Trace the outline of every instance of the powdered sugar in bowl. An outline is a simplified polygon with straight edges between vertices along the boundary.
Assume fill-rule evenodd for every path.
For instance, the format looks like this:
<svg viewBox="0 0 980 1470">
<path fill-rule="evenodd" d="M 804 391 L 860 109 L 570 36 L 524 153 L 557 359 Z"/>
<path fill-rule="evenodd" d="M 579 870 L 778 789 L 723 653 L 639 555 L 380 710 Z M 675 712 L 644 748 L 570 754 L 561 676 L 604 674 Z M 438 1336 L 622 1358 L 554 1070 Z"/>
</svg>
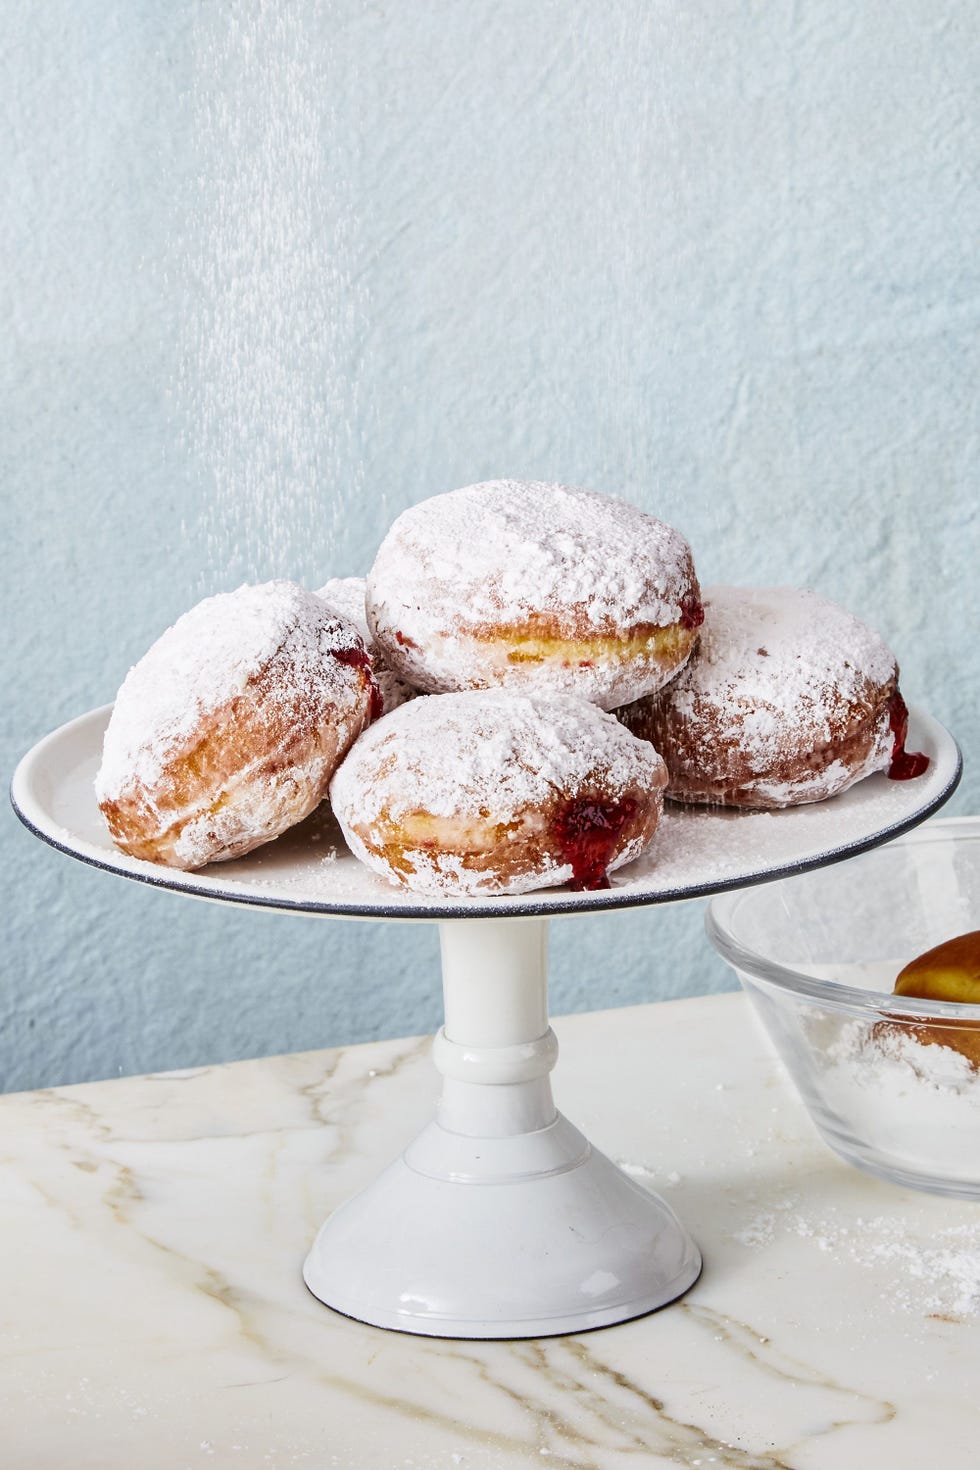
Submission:
<svg viewBox="0 0 980 1470">
<path fill-rule="evenodd" d="M 820 870 L 716 897 L 710 905 L 706 926 L 710 940 L 740 977 L 826 1143 L 848 1162 L 897 1183 L 963 1198 L 980 1198 L 980 1005 L 897 996 L 891 992 L 898 972 L 915 957 L 957 935 L 980 929 L 980 817 L 932 821 L 906 836 L 862 856 Z"/>
</svg>

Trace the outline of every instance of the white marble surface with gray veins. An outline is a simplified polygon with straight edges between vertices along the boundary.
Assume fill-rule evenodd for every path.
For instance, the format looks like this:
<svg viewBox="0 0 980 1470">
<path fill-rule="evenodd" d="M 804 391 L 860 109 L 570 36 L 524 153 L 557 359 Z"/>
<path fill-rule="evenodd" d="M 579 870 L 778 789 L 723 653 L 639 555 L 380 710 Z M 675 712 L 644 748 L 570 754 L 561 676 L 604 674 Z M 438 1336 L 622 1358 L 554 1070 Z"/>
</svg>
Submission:
<svg viewBox="0 0 980 1470">
<path fill-rule="evenodd" d="M 360 1470 L 526 1467 L 726 1466 L 746 1470 L 859 1470 L 973 1463 L 980 1333 L 980 1212 L 965 1204 L 906 1192 L 851 1171 L 821 1145 L 740 996 L 723 996 L 578 1016 L 555 1023 L 562 1050 L 554 1081 L 558 1105 L 605 1151 L 671 1201 L 703 1247 L 706 1271 L 684 1301 L 630 1324 L 569 1338 L 510 1343 L 427 1340 L 380 1331 L 331 1313 L 304 1290 L 300 1263 L 322 1217 L 391 1159 L 429 1115 L 438 1087 L 427 1040 L 398 1041 L 0 1098 L 0 1415 L 4 1465 L 24 1470 L 182 1470 L 186 1467 L 355 1467 Z"/>
</svg>

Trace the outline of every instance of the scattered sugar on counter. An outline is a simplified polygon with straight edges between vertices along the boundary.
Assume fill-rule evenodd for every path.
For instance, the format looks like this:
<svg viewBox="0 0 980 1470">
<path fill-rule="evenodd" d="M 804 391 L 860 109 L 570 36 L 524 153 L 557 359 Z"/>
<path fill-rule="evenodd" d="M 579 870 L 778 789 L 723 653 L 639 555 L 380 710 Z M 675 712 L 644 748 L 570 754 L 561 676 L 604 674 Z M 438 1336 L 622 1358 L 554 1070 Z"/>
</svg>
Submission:
<svg viewBox="0 0 980 1470">
<path fill-rule="evenodd" d="M 752 1249 L 772 1248 L 781 1238 L 794 1237 L 809 1241 L 817 1251 L 850 1261 L 866 1269 L 882 1268 L 883 1300 L 907 1314 L 963 1319 L 980 1317 L 980 1222 L 930 1229 L 928 1242 L 917 1238 L 915 1221 L 907 1218 L 852 1216 L 836 1208 L 812 1214 L 801 1208 L 798 1196 L 787 1196 L 764 1208 L 731 1233 L 731 1238 Z"/>
</svg>

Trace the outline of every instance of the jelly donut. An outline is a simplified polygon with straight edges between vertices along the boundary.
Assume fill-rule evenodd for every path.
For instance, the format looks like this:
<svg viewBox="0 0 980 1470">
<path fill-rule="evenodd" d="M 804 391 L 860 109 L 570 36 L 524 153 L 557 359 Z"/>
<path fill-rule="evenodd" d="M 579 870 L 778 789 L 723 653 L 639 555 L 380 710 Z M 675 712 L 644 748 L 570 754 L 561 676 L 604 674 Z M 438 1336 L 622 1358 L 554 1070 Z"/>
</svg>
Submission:
<svg viewBox="0 0 980 1470">
<path fill-rule="evenodd" d="M 368 627 L 365 608 L 366 579 L 362 577 L 332 578 L 316 591 L 316 595 L 355 626 L 365 645 L 375 679 L 381 694 L 384 712 L 389 713 L 415 695 L 416 691 L 397 676 L 388 666 L 381 650 L 373 640 Z"/>
<path fill-rule="evenodd" d="M 331 803 L 354 855 L 393 883 L 426 895 L 514 894 L 567 883 L 578 889 L 608 887 L 608 873 L 635 858 L 651 840 L 661 813 L 666 770 L 656 751 L 594 705 L 565 695 L 538 696 L 491 690 L 418 698 L 374 725 L 355 745 L 330 784 Z"/>
<path fill-rule="evenodd" d="M 209 597 L 180 618 L 129 672 L 118 694 L 106 733 L 95 793 L 115 844 L 129 855 L 185 870 L 236 857 L 275 837 L 310 813 L 324 797 L 331 775 L 353 741 L 381 706 L 365 649 L 354 627 L 301 587 L 282 580 Z"/>
<path fill-rule="evenodd" d="M 667 795 L 677 800 L 749 807 L 778 808 L 822 800 L 879 770 L 901 780 L 923 773 L 927 757 L 906 752 L 907 710 L 899 690 L 896 660 L 879 636 L 846 611 L 813 593 L 786 588 L 745 589 L 720 586 L 706 590 L 704 622 L 697 650 L 682 673 L 667 688 L 616 713 L 633 732 L 652 741 L 667 763 L 670 776 Z"/>
<path fill-rule="evenodd" d="M 381 546 L 368 578 L 367 611 L 371 631 L 393 670 L 414 687 L 432 693 L 498 686 L 577 695 L 608 709 L 658 689 L 684 665 L 695 643 L 702 615 L 699 589 L 688 544 L 676 530 L 620 499 L 551 483 L 498 480 L 470 486 L 423 501 L 398 516 Z"/>
</svg>

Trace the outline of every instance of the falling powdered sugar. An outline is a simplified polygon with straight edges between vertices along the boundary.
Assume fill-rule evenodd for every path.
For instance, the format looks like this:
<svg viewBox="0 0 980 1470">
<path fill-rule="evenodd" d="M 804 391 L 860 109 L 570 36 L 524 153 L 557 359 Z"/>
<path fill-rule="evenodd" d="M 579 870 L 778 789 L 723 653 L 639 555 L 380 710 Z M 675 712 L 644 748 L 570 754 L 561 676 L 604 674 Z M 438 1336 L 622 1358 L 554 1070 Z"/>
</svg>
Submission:
<svg viewBox="0 0 980 1470">
<path fill-rule="evenodd" d="M 200 516 L 184 533 L 201 539 L 205 556 L 200 589 L 279 576 L 310 577 L 327 547 L 343 563 L 364 497 L 365 446 L 374 428 L 375 412 L 362 371 L 369 305 L 359 237 L 360 174 L 352 159 L 344 120 L 357 130 L 363 47 L 354 43 L 357 28 L 325 24 L 316 6 L 233 0 L 228 4 L 197 7 L 180 66 L 182 117 L 193 146 L 193 167 L 170 172 L 171 217 L 162 254 L 166 294 L 178 283 L 174 379 L 167 385 L 181 453 L 179 473 L 194 473 Z"/>
</svg>

